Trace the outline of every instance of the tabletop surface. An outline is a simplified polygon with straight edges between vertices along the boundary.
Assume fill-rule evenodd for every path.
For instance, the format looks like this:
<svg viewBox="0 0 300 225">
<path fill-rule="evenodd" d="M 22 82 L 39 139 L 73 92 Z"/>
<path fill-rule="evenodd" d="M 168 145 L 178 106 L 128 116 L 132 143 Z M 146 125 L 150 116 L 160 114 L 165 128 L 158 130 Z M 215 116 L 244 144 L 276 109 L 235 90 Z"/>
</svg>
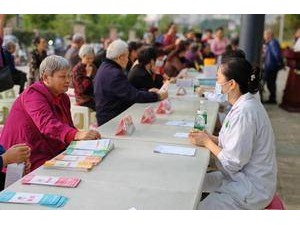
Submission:
<svg viewBox="0 0 300 225">
<path fill-rule="evenodd" d="M 184 96 L 175 96 L 176 86 L 170 85 L 170 97 L 174 110 L 172 114 L 158 116 L 154 124 L 140 124 L 140 118 L 145 108 L 149 105 L 156 107 L 159 103 L 143 104 L 135 104 L 117 117 L 103 125 L 99 129 L 103 137 L 111 138 L 115 147 L 104 159 L 100 164 L 96 166 L 90 171 L 77 171 L 50 169 L 40 167 L 31 173 L 38 175 L 77 177 L 82 179 L 81 183 L 75 188 L 69 188 L 35 185 L 22 185 L 19 180 L 4 191 L 57 194 L 68 197 L 69 201 L 62 209 L 129 209 L 133 207 L 137 209 L 195 209 L 201 197 L 203 182 L 209 160 L 209 153 L 207 149 L 194 146 L 185 138 L 173 137 L 176 132 L 188 132 L 192 127 L 168 126 L 164 124 L 171 120 L 183 120 L 193 122 L 195 114 L 200 102 L 198 97 L 192 93 L 192 88 L 188 88 L 188 94 Z M 136 128 L 135 132 L 130 136 L 126 137 L 114 136 L 116 126 L 121 117 L 128 114 L 132 115 Z M 196 149 L 196 156 L 188 156 L 154 153 L 154 148 L 159 145 L 182 146 Z M 207 102 L 208 114 L 208 130 L 213 131 L 218 111 L 218 104 Z M 18 204 L 0 203 L 0 209 L 51 209 L 44 206 L 24 204 Z"/>
</svg>

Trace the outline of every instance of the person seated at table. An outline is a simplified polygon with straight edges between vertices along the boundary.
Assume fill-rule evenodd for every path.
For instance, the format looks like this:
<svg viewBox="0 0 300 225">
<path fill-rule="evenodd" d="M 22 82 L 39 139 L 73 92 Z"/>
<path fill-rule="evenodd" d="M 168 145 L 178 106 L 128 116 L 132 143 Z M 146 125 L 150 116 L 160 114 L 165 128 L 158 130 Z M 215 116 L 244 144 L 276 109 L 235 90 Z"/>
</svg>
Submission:
<svg viewBox="0 0 300 225">
<path fill-rule="evenodd" d="M 41 63 L 47 56 L 47 41 L 42 37 L 37 37 L 33 39 L 34 48 L 30 55 L 31 55 L 29 63 L 29 75 L 28 86 L 29 86 L 34 83 L 34 82 L 39 81 L 39 73 L 40 75 L 39 68 Z"/>
<path fill-rule="evenodd" d="M 97 72 L 94 82 L 94 89 L 96 105 L 96 113 L 97 121 L 99 126 L 105 123 L 118 115 L 135 103 L 141 103 L 154 102 L 168 98 L 168 92 L 146 91 L 142 91 L 137 89 L 131 85 L 123 71 L 126 67 L 128 60 L 128 48 L 127 43 L 121 40 L 116 40 L 110 44 L 107 50 L 106 59 L 101 65 Z"/>
<path fill-rule="evenodd" d="M 189 135 L 189 139 L 193 144 L 207 148 L 213 155 L 217 157 L 217 163 L 218 171 L 207 173 L 204 182 L 203 192 L 211 192 L 204 200 L 199 203 L 198 209 L 263 209 L 271 202 L 276 190 L 277 166 L 276 167 L 275 144 L 274 133 L 267 113 L 263 105 L 252 95 L 258 91 L 260 83 L 260 77 L 246 59 L 240 58 L 231 58 L 220 64 L 217 75 L 217 82 L 221 87 L 221 93 L 228 96 L 228 100 L 233 106 L 226 118 L 218 137 L 207 133 L 206 131 L 192 132 Z"/>
<path fill-rule="evenodd" d="M 15 59 L 13 54 L 15 53 L 16 49 L 16 45 L 14 42 L 10 41 L 5 44 L 3 54 L 4 52 L 4 57 L 5 65 L 9 66 L 12 76 L 13 81 L 15 85 L 19 85 L 20 86 L 19 93 L 20 94 L 22 93 L 24 89 L 25 83 L 27 81 L 27 77 L 26 73 L 22 71 L 17 69 L 15 66 Z"/>
<path fill-rule="evenodd" d="M 175 77 L 179 74 L 182 69 L 186 68 L 186 65 L 187 61 L 185 58 L 186 53 L 189 45 L 189 43 L 184 41 L 180 41 L 175 50 L 168 54 L 167 60 L 165 65 L 164 68 L 165 73 L 170 77 Z"/>
<path fill-rule="evenodd" d="M 25 144 L 19 144 L 12 146 L 7 150 L 5 152 L 5 150 L 1 144 L 0 145 L 0 190 L 1 192 L 4 188 L 5 180 L 5 173 L 2 172 L 2 169 L 6 167 L 8 165 L 14 163 L 21 163 L 25 162 L 26 165 L 25 173 L 30 172 L 26 170 L 26 169 L 31 167 L 30 166 L 29 160 L 30 154 L 30 147 Z"/>
<path fill-rule="evenodd" d="M 79 56 L 81 60 L 72 70 L 72 80 L 75 93 L 76 101 L 77 104 L 81 106 L 85 106 L 95 111 L 96 110 L 95 105 L 93 85 L 93 80 L 95 76 L 97 69 L 95 65 L 93 63 L 95 56 L 94 51 L 92 46 L 85 44 L 83 45 L 82 45 L 79 51 Z"/>
<path fill-rule="evenodd" d="M 163 81 L 168 81 L 172 82 L 172 80 L 176 81 L 176 78 L 172 77 L 174 78 L 169 77 L 165 72 L 164 68 L 167 58 L 166 52 L 161 49 L 157 48 L 154 46 L 153 46 L 156 51 L 157 55 L 157 56 L 154 69 L 152 70 L 156 75 L 160 75 L 162 77 Z"/>
<path fill-rule="evenodd" d="M 132 41 L 128 43 L 128 47 L 129 53 L 128 61 L 125 71 L 126 75 L 128 75 L 130 70 L 132 69 L 133 65 L 135 62 L 136 61 L 139 49 L 142 47 L 142 43 L 137 42 L 133 41 Z"/>
<path fill-rule="evenodd" d="M 70 102 L 69 97 L 65 93 L 68 89 L 70 81 L 69 71 L 70 67 L 67 60 L 60 56 L 53 55 L 45 58 L 40 65 L 40 77 L 41 81 L 36 82 L 26 89 L 16 100 L 13 105 L 5 124 L 1 135 L 0 142 L 4 148 L 8 148 L 13 145 L 19 143 L 27 143 L 31 150 L 30 163 L 31 161 L 31 171 L 42 165 L 45 161 L 49 160 L 64 151 L 69 144 L 74 140 L 81 140 L 96 139 L 100 138 L 100 134 L 95 131 L 79 131 L 74 127 L 71 116 L 70 107 Z"/>
<path fill-rule="evenodd" d="M 155 88 L 160 89 L 163 84 L 163 77 L 154 73 L 156 59 L 157 57 L 156 50 L 152 47 L 143 47 L 139 52 L 137 58 L 139 63 L 133 67 L 130 71 L 128 75 L 129 82 L 136 88 L 140 90 L 145 90 L 147 91 L 153 88 Z"/>
<path fill-rule="evenodd" d="M 199 50 L 199 45 L 196 43 L 192 43 L 189 48 L 187 52 L 186 53 L 185 57 L 187 61 L 187 66 L 191 68 L 195 68 L 197 70 L 201 69 L 200 68 L 200 64 L 202 64 L 202 56 L 200 51 Z"/>
</svg>

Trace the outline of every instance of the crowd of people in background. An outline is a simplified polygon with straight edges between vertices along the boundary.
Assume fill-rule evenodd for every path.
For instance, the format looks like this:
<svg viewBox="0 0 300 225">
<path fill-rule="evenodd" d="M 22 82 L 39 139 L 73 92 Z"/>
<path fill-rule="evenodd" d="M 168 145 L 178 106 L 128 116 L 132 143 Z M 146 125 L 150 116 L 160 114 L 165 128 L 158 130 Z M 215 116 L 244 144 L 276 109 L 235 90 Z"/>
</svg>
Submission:
<svg viewBox="0 0 300 225">
<path fill-rule="evenodd" d="M 214 31 L 210 29 L 206 29 L 202 32 L 198 32 L 192 29 L 187 30 L 183 36 L 178 36 L 178 25 L 172 22 L 168 27 L 165 33 L 159 34 L 158 28 L 154 26 L 149 27 L 142 40 L 130 41 L 127 42 L 129 51 L 128 62 L 125 69 L 125 74 L 128 78 L 130 71 L 137 64 L 139 51 L 145 47 L 150 47 L 154 49 L 155 55 L 154 64 L 150 71 L 152 78 L 159 76 L 164 80 L 170 79 L 174 81 L 182 69 L 187 68 L 193 68 L 199 71 L 206 58 L 212 59 L 213 58 L 219 63 L 224 52 L 237 51 L 239 47 L 239 42 L 238 37 L 226 38 L 223 27 L 219 27 Z M 92 95 L 92 85 L 85 84 L 88 88 L 78 85 L 78 80 L 83 79 L 84 75 L 92 81 L 95 75 L 95 70 L 97 70 L 106 57 L 106 51 L 109 45 L 113 40 L 106 38 L 101 38 L 101 49 L 94 53 L 93 62 L 84 60 L 79 54 L 82 45 L 85 44 L 84 49 L 88 46 L 83 35 L 76 33 L 73 36 L 64 56 L 68 61 L 71 67 L 72 74 L 70 87 L 76 86 L 75 91 L 78 105 L 88 106 L 95 111 L 94 101 Z M 27 87 L 39 80 L 39 67 L 42 61 L 47 55 L 47 40 L 42 37 L 36 37 L 33 41 L 34 49 L 30 52 L 29 69 L 29 74 L 27 75 L 23 72 L 16 69 L 13 56 L 16 47 L 12 41 L 5 44 L 1 50 L 6 64 L 10 65 L 12 71 L 14 83 L 20 86 L 20 94 L 24 89 L 27 80 Z M 266 30 L 264 37 L 264 49 L 262 54 L 264 62 L 264 70 L 263 79 L 270 93 L 269 100 L 265 102 L 272 104 L 276 103 L 276 82 L 277 72 L 284 67 L 283 59 L 281 55 L 279 42 L 274 39 L 272 30 Z M 300 42 L 295 41 L 295 50 Z M 299 31 L 294 35 L 297 38 Z M 80 79 L 77 74 L 81 73 Z M 84 56 L 84 58 L 91 57 L 91 56 Z M 93 72 L 86 70 L 90 70 L 93 68 Z M 76 77 L 77 81 L 72 80 Z M 91 44 L 90 49 L 93 49 Z M 82 64 L 78 65 L 79 61 Z M 76 66 L 75 70 L 72 69 Z"/>
</svg>

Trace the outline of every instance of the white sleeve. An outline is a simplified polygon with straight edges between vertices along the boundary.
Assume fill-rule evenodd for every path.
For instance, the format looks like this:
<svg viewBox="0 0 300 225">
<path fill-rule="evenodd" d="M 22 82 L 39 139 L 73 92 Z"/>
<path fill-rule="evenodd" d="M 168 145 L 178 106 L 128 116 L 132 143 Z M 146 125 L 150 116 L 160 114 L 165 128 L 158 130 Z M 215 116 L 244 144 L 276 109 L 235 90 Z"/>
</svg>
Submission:
<svg viewBox="0 0 300 225">
<path fill-rule="evenodd" d="M 223 124 L 223 126 L 228 126 L 225 130 L 223 135 L 225 139 L 224 139 L 222 143 L 223 145 L 221 151 L 217 156 L 222 165 L 225 172 L 231 176 L 240 171 L 249 161 L 251 157 L 253 149 L 256 130 L 255 122 L 251 118 L 251 117 L 244 114 L 240 114 L 235 117 L 231 118 L 231 120 L 227 124 Z"/>
<path fill-rule="evenodd" d="M 217 94 L 214 92 L 205 92 L 203 93 L 205 98 L 206 98 L 210 101 L 213 101 L 221 103 L 226 101 L 224 95 Z"/>
</svg>

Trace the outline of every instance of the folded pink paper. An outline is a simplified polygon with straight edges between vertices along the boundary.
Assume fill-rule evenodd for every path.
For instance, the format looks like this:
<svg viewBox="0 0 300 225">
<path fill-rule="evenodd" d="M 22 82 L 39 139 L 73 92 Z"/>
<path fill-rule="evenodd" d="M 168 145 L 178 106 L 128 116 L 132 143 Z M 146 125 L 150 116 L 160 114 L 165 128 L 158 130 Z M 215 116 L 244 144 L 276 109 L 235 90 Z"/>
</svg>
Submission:
<svg viewBox="0 0 300 225">
<path fill-rule="evenodd" d="M 147 106 L 149 107 L 145 107 L 147 108 L 145 109 L 141 119 L 141 123 L 146 123 L 150 124 L 154 122 L 156 118 L 155 112 L 152 106 Z"/>
<path fill-rule="evenodd" d="M 134 124 L 133 123 L 132 117 L 129 115 L 121 119 L 118 125 L 116 130 L 115 135 L 130 135 L 134 132 L 135 128 Z"/>
<path fill-rule="evenodd" d="M 169 114 L 173 111 L 172 108 L 171 102 L 167 99 L 162 101 L 161 101 L 158 106 L 156 110 L 156 113 L 159 114 Z"/>
</svg>

